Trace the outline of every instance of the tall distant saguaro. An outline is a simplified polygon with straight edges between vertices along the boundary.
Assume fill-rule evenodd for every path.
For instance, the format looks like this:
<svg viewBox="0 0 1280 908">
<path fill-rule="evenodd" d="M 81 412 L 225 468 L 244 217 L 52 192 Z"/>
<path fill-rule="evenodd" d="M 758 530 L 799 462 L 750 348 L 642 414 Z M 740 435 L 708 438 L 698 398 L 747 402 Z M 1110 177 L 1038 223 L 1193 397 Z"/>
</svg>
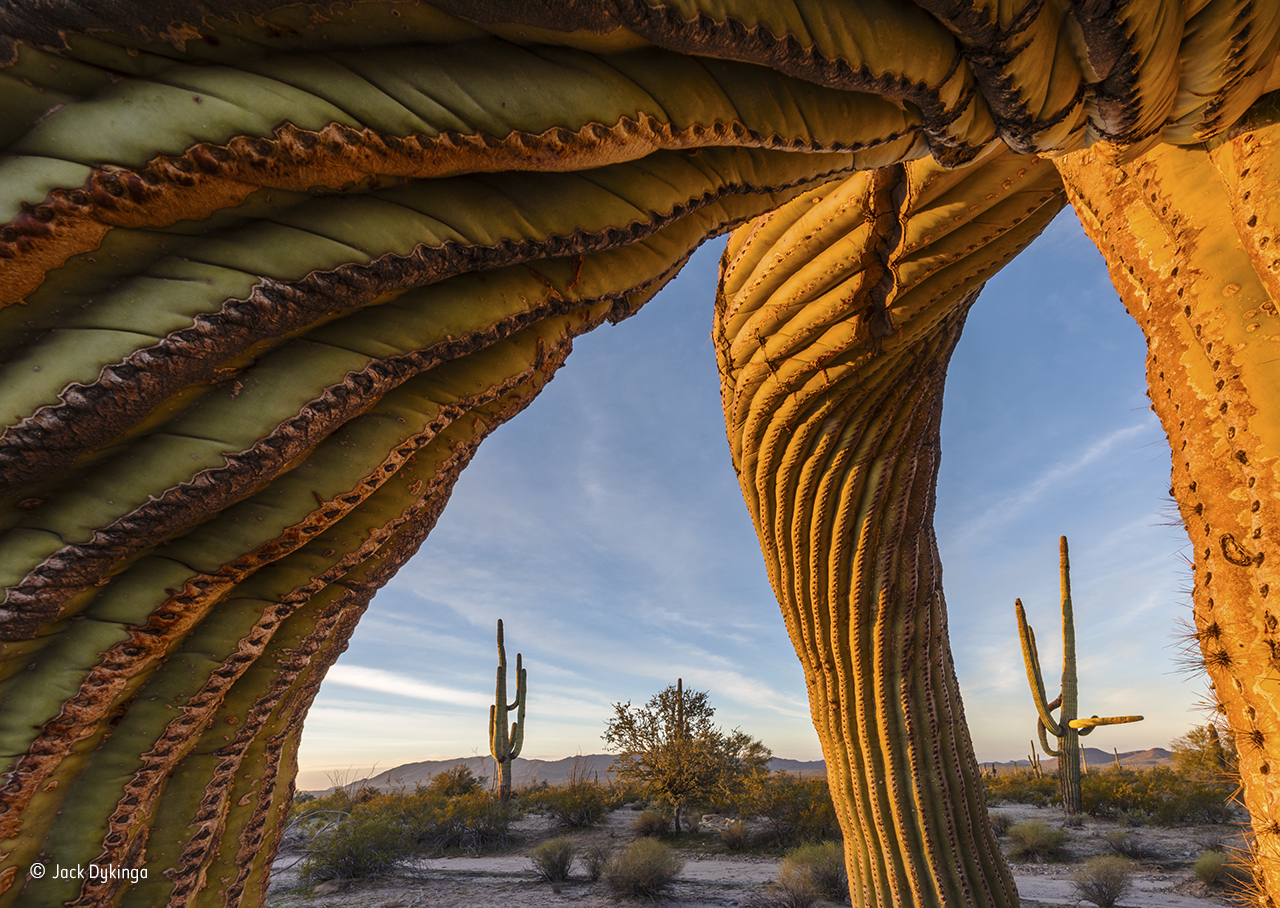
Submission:
<svg viewBox="0 0 1280 908">
<path fill-rule="evenodd" d="M 497 765 L 500 798 L 505 801 L 510 797 L 512 778 L 512 762 L 520 753 L 524 742 L 527 681 L 527 674 L 522 665 L 522 655 L 517 652 L 516 673 L 516 693 L 514 701 L 507 703 L 507 663 L 505 651 L 503 623 L 500 618 L 497 623 L 497 643 L 499 660 L 496 675 L 495 703 L 490 706 L 489 730 L 491 753 Z M 508 732 L 507 713 L 516 710 L 516 717 Z"/>
</svg>

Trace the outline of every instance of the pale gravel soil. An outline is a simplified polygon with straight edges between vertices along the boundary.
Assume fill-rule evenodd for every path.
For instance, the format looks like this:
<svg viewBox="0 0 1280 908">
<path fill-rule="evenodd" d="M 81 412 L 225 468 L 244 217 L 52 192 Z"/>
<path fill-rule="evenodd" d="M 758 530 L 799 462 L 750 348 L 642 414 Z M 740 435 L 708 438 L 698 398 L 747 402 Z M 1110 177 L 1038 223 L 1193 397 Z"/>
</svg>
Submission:
<svg viewBox="0 0 1280 908">
<path fill-rule="evenodd" d="M 299 887 L 295 855 L 280 855 L 268 899 L 269 908 L 544 908 L 612 908 L 620 903 L 610 898 L 603 883 L 590 883 L 575 866 L 576 878 L 557 887 L 538 881 L 526 854 L 536 843 L 558 835 L 572 835 L 586 845 L 602 841 L 620 848 L 633 838 L 630 825 L 637 814 L 627 808 L 613 812 L 603 826 L 588 831 L 557 828 L 546 818 L 529 816 L 515 824 L 516 843 L 509 853 L 426 859 L 390 878 L 315 887 Z M 1119 904 L 1133 908 L 1212 908 L 1232 904 L 1222 894 L 1210 892 L 1194 878 L 1189 866 L 1208 844 L 1238 832 L 1234 827 L 1206 826 L 1168 829 L 1146 827 L 1130 830 L 1132 836 L 1151 847 L 1159 856 L 1142 863 L 1135 877 L 1135 892 Z M 780 861 L 779 857 L 715 853 L 719 840 L 708 834 L 707 851 L 681 849 L 687 863 L 667 901 L 683 908 L 748 908 L 774 878 Z M 1071 830 L 1067 863 L 1012 865 L 1024 908 L 1080 904 L 1069 877 L 1088 857 L 1109 852 L 1104 833 L 1118 827 L 1115 822 L 1087 819 L 1083 827 Z M 1008 814 L 1014 822 L 1037 818 L 1060 826 L 1061 811 L 1013 804 L 992 808 L 992 814 Z"/>
</svg>

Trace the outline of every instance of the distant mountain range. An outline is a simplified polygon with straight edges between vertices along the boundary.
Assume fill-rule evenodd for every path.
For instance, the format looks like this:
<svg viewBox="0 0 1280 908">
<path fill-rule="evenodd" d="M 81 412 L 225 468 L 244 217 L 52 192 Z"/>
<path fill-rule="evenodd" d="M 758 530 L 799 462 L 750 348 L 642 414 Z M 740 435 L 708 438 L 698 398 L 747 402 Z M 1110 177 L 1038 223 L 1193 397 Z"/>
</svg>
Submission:
<svg viewBox="0 0 1280 908">
<path fill-rule="evenodd" d="M 554 786 L 566 784 L 577 763 L 579 774 L 605 782 L 609 779 L 608 769 L 615 757 L 610 754 L 592 754 L 552 761 L 517 758 L 513 761 L 513 785 L 519 787 L 545 781 Z M 495 767 L 493 759 L 487 755 L 464 758 L 406 763 L 358 782 L 384 790 L 413 789 L 420 783 L 426 785 L 432 777 L 461 763 L 466 765 L 474 775 L 492 779 Z M 811 777 L 826 776 L 825 763 L 821 761 L 800 761 L 775 758 L 770 761 L 770 769 Z"/>
<path fill-rule="evenodd" d="M 517 758 L 513 761 L 513 785 L 519 787 L 545 781 L 552 785 L 566 785 L 576 764 L 579 774 L 605 782 L 609 779 L 609 767 L 615 756 L 608 754 L 592 754 L 552 761 Z M 463 758 L 407 763 L 358 782 L 384 790 L 413 789 L 420 783 L 426 785 L 433 776 L 460 763 L 467 765 L 476 776 L 494 777 L 494 761 L 488 755 Z M 1172 764 L 1171 754 L 1162 747 L 1129 752 L 1118 754 L 1119 765 L 1137 769 Z M 811 777 L 826 776 L 824 761 L 799 761 L 773 757 L 769 764 L 771 769 Z M 1100 769 L 1114 764 L 1118 755 L 1096 748 L 1084 748 L 1085 761 L 1089 769 Z M 1005 773 L 1029 767 L 1028 759 L 1007 762 L 981 763 L 982 769 Z M 1056 772 L 1057 760 L 1041 757 L 1042 772 Z"/>
<path fill-rule="evenodd" d="M 1146 750 L 1121 753 L 1110 752 L 1087 746 L 1083 750 L 1085 766 L 1089 769 L 1101 769 L 1118 763 L 1123 767 L 1135 769 L 1144 769 L 1167 765 L 1172 765 L 1172 754 L 1164 748 L 1151 748 Z M 983 770 L 995 769 L 996 773 L 1005 773 L 1020 769 L 1027 769 L 1030 764 L 1027 759 L 999 763 L 984 762 L 980 764 Z M 1052 773 L 1057 771 L 1057 759 L 1042 756 L 1040 759 L 1042 772 Z"/>
</svg>

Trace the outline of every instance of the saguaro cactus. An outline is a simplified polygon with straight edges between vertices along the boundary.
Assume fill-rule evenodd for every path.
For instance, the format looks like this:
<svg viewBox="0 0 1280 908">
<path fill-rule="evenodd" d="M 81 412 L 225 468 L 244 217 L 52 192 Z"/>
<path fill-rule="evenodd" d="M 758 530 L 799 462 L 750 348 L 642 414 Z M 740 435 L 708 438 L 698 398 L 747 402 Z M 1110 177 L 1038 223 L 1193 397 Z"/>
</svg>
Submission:
<svg viewBox="0 0 1280 908">
<path fill-rule="evenodd" d="M 1129 723 L 1143 720 L 1143 716 L 1098 717 L 1078 718 L 1078 681 L 1076 661 L 1074 619 L 1070 591 L 1068 543 L 1064 535 L 1060 540 L 1060 571 L 1063 649 L 1063 666 L 1061 692 L 1054 700 L 1048 702 L 1040 666 L 1034 632 L 1026 620 L 1025 611 L 1020 599 L 1014 600 L 1018 627 L 1029 683 L 1038 714 L 1037 731 L 1042 748 L 1049 755 L 1057 757 L 1063 804 L 1066 814 L 1076 814 L 1082 811 L 1080 736 L 1090 734 L 1096 726 Z M 1048 744 L 1047 733 L 1059 740 L 1057 750 Z M 1051 715 L 1054 709 L 1060 709 L 1057 720 Z"/>
<path fill-rule="evenodd" d="M 520 752 L 523 744 L 526 697 L 526 671 L 522 666 L 522 655 L 517 653 L 516 678 L 517 687 L 515 700 L 508 704 L 506 698 L 507 664 L 504 646 L 503 625 L 500 618 L 497 623 L 497 641 L 499 660 L 496 676 L 495 704 L 490 707 L 490 738 L 491 752 L 498 766 L 500 799 L 505 800 L 510 797 L 512 761 Z M 516 721 L 511 724 L 509 732 L 506 723 L 506 714 L 513 710 L 517 711 Z"/>
</svg>

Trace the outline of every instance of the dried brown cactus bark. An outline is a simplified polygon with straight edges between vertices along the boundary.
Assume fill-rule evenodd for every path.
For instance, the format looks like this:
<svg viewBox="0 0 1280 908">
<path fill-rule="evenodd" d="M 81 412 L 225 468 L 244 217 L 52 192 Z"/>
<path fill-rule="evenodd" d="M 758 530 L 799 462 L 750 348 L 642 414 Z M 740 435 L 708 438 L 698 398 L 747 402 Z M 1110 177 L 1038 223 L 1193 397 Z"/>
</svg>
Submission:
<svg viewBox="0 0 1280 908">
<path fill-rule="evenodd" d="M 1269 247 L 1276 235 L 1277 214 L 1269 192 L 1260 189 L 1280 175 L 1279 132 L 1272 108 L 1261 108 L 1226 137 L 1205 147 L 1157 148 L 1126 164 L 1109 164 L 1090 152 L 1076 153 L 1058 162 L 1069 194 L 1086 230 L 1106 257 L 1114 285 L 1147 338 L 1150 397 L 1173 448 L 1171 488 L 1194 549 L 1193 605 L 1196 637 L 1216 698 L 1239 740 L 1243 801 L 1251 816 L 1260 904 L 1271 904 L 1280 887 L 1280 788 L 1273 771 L 1280 759 L 1280 636 L 1270 593 L 1278 581 L 1275 552 L 1280 427 L 1274 403 L 1280 383 L 1280 319 L 1277 315 L 1277 261 Z"/>
<path fill-rule="evenodd" d="M 812 711 L 846 843 L 846 856 L 855 906 L 1017 905 L 1016 889 L 991 831 L 950 655 L 940 564 L 932 526 L 943 384 L 947 362 L 983 281 L 1037 235 L 1064 203 L 1057 175 L 1047 161 L 997 151 L 956 172 L 921 161 L 861 174 L 812 192 L 734 232 L 723 262 L 714 329 L 731 452 L 791 638 L 804 667 Z"/>
</svg>

